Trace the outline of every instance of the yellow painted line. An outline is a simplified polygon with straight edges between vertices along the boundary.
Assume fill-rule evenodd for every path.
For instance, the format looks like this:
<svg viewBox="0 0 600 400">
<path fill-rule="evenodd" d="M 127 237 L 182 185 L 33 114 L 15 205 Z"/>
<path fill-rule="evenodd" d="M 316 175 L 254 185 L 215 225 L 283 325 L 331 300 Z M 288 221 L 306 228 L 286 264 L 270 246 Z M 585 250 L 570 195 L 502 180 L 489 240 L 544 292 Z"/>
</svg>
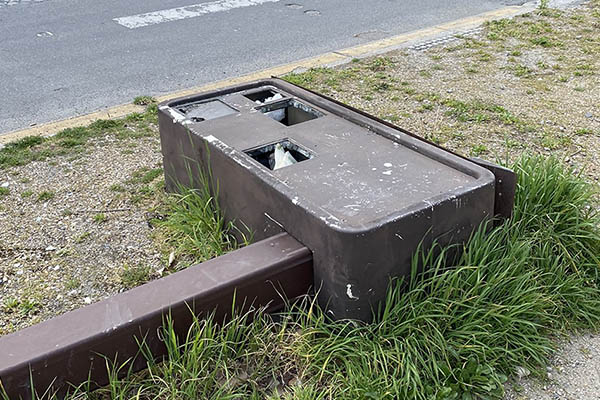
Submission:
<svg viewBox="0 0 600 400">
<path fill-rule="evenodd" d="M 535 6 L 529 3 L 522 6 L 511 6 L 419 30 L 328 53 L 323 54 L 286 64 L 192 88 L 171 93 L 156 97 L 159 102 L 175 98 L 212 90 L 260 79 L 283 75 L 296 70 L 302 70 L 320 66 L 326 66 L 344 63 L 354 58 L 366 57 L 375 54 L 380 54 L 404 46 L 408 43 L 422 41 L 439 36 L 444 36 L 476 27 L 487 21 L 509 17 L 534 10 Z M 98 119 L 121 118 L 133 112 L 141 112 L 144 108 L 131 104 L 123 104 L 88 114 L 59 121 L 47 123 L 21 130 L 14 131 L 4 134 L 0 134 L 0 146 L 9 142 L 28 136 L 36 135 L 49 136 L 57 133 L 64 129 L 80 126 L 84 126 Z"/>
</svg>

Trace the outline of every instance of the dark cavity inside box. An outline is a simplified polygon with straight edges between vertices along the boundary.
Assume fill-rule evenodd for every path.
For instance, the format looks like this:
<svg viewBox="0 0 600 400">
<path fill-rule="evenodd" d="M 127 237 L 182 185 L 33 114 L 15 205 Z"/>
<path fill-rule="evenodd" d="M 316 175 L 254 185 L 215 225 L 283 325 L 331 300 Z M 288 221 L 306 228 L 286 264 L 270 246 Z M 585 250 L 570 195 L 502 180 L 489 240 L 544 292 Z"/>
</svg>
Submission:
<svg viewBox="0 0 600 400">
<path fill-rule="evenodd" d="M 174 190 L 177 184 L 198 185 L 198 170 L 210 171 L 214 186 L 219 188 L 219 202 L 229 220 L 234 220 L 241 229 L 249 227 L 255 241 L 285 230 L 314 252 L 314 284 L 321 304 L 333 318 L 371 319 L 373 310 L 384 298 L 391 277 L 409 276 L 412 257 L 419 245 L 429 248 L 435 240 L 442 245 L 464 242 L 480 223 L 494 214 L 495 194 L 495 177 L 488 169 L 412 136 L 407 132 L 326 98 L 277 79 L 269 79 L 169 101 L 159 105 L 159 122 L 167 189 Z M 277 158 L 288 160 L 274 168 Z"/>
</svg>

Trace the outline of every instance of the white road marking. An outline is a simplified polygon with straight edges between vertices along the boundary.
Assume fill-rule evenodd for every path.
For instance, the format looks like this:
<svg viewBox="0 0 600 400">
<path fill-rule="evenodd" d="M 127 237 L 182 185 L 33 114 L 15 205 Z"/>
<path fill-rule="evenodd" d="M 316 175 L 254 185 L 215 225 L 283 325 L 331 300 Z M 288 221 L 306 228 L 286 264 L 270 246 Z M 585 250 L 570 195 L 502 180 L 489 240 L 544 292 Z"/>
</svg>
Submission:
<svg viewBox="0 0 600 400">
<path fill-rule="evenodd" d="M 112 19 L 117 23 L 130 29 L 134 29 L 161 23 L 197 17 L 206 14 L 217 12 L 227 11 L 232 9 L 258 5 L 265 3 L 273 3 L 281 0 L 219 0 L 210 2 L 168 9 L 141 14 L 116 18 Z"/>
</svg>

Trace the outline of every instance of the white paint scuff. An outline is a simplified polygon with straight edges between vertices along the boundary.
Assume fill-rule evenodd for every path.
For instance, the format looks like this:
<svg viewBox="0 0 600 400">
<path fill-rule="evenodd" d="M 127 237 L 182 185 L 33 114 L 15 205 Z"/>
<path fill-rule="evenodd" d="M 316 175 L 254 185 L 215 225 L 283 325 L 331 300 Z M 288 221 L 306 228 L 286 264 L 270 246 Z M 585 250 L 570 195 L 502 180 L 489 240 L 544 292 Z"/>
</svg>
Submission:
<svg viewBox="0 0 600 400">
<path fill-rule="evenodd" d="M 207 142 L 212 143 L 216 141 L 218 141 L 218 140 L 215 136 L 211 135 L 208 135 L 203 138 L 207 141 Z"/>
<path fill-rule="evenodd" d="M 278 2 L 281 0 L 220 0 L 210 2 L 185 6 L 134 15 L 115 18 L 113 20 L 119 24 L 130 29 L 134 29 L 156 24 L 197 17 L 211 13 L 227 11 L 233 9 L 259 5 L 266 3 L 271 3 Z"/>
<path fill-rule="evenodd" d="M 169 113 L 173 120 L 173 123 L 181 122 L 181 121 L 185 120 L 185 116 L 172 109 L 173 108 L 163 106 L 159 109 L 164 110 L 168 113 Z"/>
<path fill-rule="evenodd" d="M 352 286 L 351 284 L 347 284 L 346 287 L 347 288 L 346 293 L 348 297 L 349 298 L 353 300 L 358 300 L 359 298 L 354 296 L 352 292 Z"/>
</svg>

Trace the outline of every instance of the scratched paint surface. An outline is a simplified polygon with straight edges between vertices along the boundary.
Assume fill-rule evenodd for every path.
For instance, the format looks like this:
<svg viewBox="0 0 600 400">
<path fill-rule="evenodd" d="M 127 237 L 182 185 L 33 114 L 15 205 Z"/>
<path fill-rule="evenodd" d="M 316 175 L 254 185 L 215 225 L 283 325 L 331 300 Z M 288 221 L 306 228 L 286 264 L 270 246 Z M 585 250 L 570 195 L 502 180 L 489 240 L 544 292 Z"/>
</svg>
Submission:
<svg viewBox="0 0 600 400">
<path fill-rule="evenodd" d="M 392 141 L 369 129 L 352 123 L 339 116 L 308 104 L 302 104 L 306 109 L 319 112 L 320 117 L 287 126 L 273 120 L 257 110 L 254 101 L 237 92 L 222 96 L 219 100 L 239 112 L 218 118 L 203 121 L 193 125 L 193 129 L 243 167 L 250 170 L 276 185 L 290 197 L 295 205 L 315 211 L 325 223 L 331 226 L 362 227 L 384 219 L 393 213 L 423 204 L 429 207 L 447 197 L 476 184 L 477 178 L 425 155 L 408 145 Z M 246 155 L 245 151 L 285 139 L 290 140 L 315 154 L 313 158 L 273 171 L 269 171 Z M 165 105 L 160 107 L 171 116 L 174 122 L 186 123 L 187 118 Z M 270 88 L 286 98 L 293 96 L 279 88 Z"/>
</svg>

